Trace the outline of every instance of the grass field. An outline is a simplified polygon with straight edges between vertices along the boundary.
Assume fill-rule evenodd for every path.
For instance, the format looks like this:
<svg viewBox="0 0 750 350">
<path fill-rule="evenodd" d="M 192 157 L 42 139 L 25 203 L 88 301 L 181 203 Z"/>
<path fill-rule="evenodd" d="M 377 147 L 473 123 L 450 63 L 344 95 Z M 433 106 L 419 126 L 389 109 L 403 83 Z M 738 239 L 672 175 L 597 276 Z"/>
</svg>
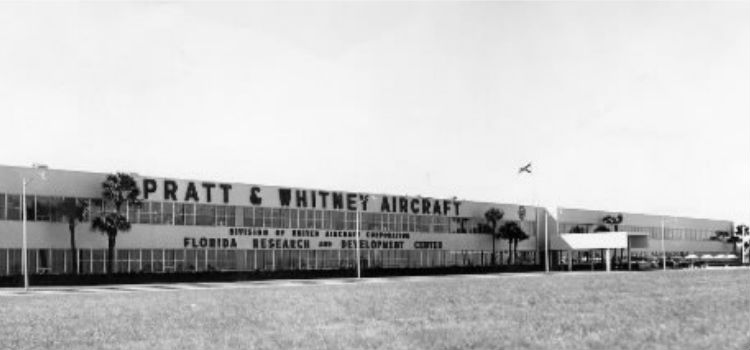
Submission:
<svg viewBox="0 0 750 350">
<path fill-rule="evenodd" d="M 0 298 L 0 348 L 113 349 L 356 349 L 741 349 L 750 350 L 750 271 L 746 270 L 688 271 L 532 275 L 509 275 L 493 278 L 441 277 L 422 280 L 397 279 L 384 283 L 346 283 L 339 285 L 269 286 L 259 288 L 123 293 L 44 295 Z"/>
</svg>

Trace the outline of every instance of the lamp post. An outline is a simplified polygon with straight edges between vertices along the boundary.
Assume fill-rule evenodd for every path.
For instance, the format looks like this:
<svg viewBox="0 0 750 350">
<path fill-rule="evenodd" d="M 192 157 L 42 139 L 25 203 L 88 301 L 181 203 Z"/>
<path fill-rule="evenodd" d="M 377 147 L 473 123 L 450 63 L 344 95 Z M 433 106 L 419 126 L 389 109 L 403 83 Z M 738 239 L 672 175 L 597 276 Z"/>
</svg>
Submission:
<svg viewBox="0 0 750 350">
<path fill-rule="evenodd" d="M 361 278 L 360 255 L 360 243 L 359 239 L 360 231 L 360 206 L 362 203 L 361 197 L 356 209 L 355 220 L 356 224 L 355 231 L 355 235 L 356 245 L 355 249 L 356 253 L 356 261 L 357 279 Z"/>
<path fill-rule="evenodd" d="M 547 208 L 544 208 L 544 271 L 545 273 L 549 273 L 549 235 L 547 232 L 548 227 L 547 224 L 547 217 L 549 217 L 549 213 L 547 212 Z"/>
<path fill-rule="evenodd" d="M 375 196 L 366 195 L 364 196 L 360 196 L 358 204 L 356 208 L 355 223 L 355 241 L 356 245 L 355 249 L 356 255 L 356 261 L 357 279 L 361 279 L 361 270 L 360 247 L 360 238 L 359 240 L 360 232 L 360 224 L 361 222 L 360 217 L 361 213 L 360 206 L 362 206 L 371 198 L 378 198 Z"/>
<path fill-rule="evenodd" d="M 28 292 L 29 285 L 28 266 L 28 254 L 27 231 L 27 215 L 26 192 L 26 187 L 35 179 L 22 176 L 21 180 L 22 184 L 21 209 L 22 213 L 22 267 L 24 278 L 24 292 Z M 46 180 L 46 176 L 45 172 L 47 169 L 47 165 L 34 164 L 33 168 L 40 170 L 39 176 L 42 180 Z"/>
<path fill-rule="evenodd" d="M 663 266 L 663 270 L 666 271 L 666 255 L 664 243 L 665 229 L 665 225 L 664 218 L 662 215 L 661 220 L 661 246 L 662 254 Z"/>
</svg>

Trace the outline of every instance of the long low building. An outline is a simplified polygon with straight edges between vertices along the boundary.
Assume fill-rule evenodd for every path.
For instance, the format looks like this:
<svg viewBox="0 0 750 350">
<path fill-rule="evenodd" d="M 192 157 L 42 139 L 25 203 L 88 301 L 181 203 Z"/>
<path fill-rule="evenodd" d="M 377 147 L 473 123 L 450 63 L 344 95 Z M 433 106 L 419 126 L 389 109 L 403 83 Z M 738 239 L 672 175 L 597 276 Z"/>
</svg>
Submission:
<svg viewBox="0 0 750 350">
<path fill-rule="evenodd" d="M 632 249 L 631 254 L 652 254 L 660 249 L 661 235 L 664 231 L 665 248 L 671 255 L 732 253 L 732 245 L 722 242 L 720 232 L 732 232 L 733 223 L 729 221 L 682 218 L 623 213 L 619 227 L 603 223 L 603 218 L 617 213 L 562 208 L 557 215 L 551 215 L 543 208 L 513 204 L 477 202 L 456 199 L 356 192 L 153 177 L 133 174 L 140 191 L 141 206 L 122 208 L 132 228 L 117 235 L 113 269 L 117 272 L 261 271 L 348 269 L 355 267 L 358 243 L 361 264 L 366 268 L 425 268 L 455 266 L 486 266 L 511 264 L 542 265 L 546 245 L 552 247 L 551 264 L 564 264 L 567 258 L 595 258 L 594 250 L 572 256 L 570 247 L 555 246 L 558 232 L 589 233 L 602 230 L 636 232 L 647 235 L 645 247 Z M 113 206 L 102 199 L 102 186 L 107 174 L 49 169 L 0 166 L 0 275 L 19 275 L 22 271 L 22 184 L 25 179 L 29 269 L 31 273 L 65 274 L 77 270 L 85 274 L 106 273 L 108 240 L 106 236 L 91 229 L 91 219 L 113 210 Z M 89 206 L 83 221 L 75 226 L 75 251 L 71 250 L 69 226 L 60 209 L 62 204 L 74 200 L 84 201 Z M 508 239 L 496 239 L 494 243 L 490 230 L 514 221 L 527 238 L 518 242 L 515 256 Z M 492 208 L 498 209 L 503 217 L 494 225 L 486 220 L 485 213 Z"/>
</svg>

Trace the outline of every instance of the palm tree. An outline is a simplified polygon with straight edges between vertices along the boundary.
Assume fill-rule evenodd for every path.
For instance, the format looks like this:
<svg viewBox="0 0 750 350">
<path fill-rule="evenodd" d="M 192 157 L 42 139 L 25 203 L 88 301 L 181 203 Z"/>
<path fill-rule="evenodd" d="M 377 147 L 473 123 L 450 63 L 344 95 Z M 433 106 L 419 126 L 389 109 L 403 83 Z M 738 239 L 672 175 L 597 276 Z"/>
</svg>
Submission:
<svg viewBox="0 0 750 350">
<path fill-rule="evenodd" d="M 586 228 L 579 225 L 576 225 L 570 229 L 569 233 L 573 233 L 578 234 L 583 233 L 587 233 L 587 232 Z"/>
<path fill-rule="evenodd" d="M 485 212 L 484 216 L 490 227 L 490 232 L 492 239 L 492 244 L 491 265 L 495 266 L 495 243 L 496 239 L 501 238 L 496 230 L 497 224 L 504 216 L 504 210 L 495 208 L 490 208 Z"/>
<path fill-rule="evenodd" d="M 618 232 L 618 225 L 622 223 L 623 219 L 623 214 L 619 213 L 614 216 L 610 215 L 605 216 L 602 220 L 603 223 L 613 225 L 615 233 L 616 232 Z"/>
<path fill-rule="evenodd" d="M 511 264 L 515 263 L 515 258 L 517 254 L 517 248 L 518 242 L 528 239 L 529 237 L 518 224 L 518 222 L 510 221 L 505 223 L 500 227 L 499 232 L 499 236 L 504 239 L 508 239 L 509 249 L 512 253 L 509 257 L 508 262 Z M 511 249 L 511 245 L 513 246 L 512 250 Z"/>
<path fill-rule="evenodd" d="M 131 225 L 127 217 L 122 211 L 124 209 L 123 205 L 129 205 L 133 207 L 140 207 L 141 203 L 139 198 L 140 192 L 135 180 L 131 175 L 123 173 L 109 174 L 102 184 L 102 196 L 105 203 L 110 204 L 114 207 L 114 211 L 107 212 L 106 210 L 92 220 L 92 229 L 107 235 L 108 241 L 107 264 L 107 273 L 113 273 L 113 264 L 116 239 L 118 232 L 130 231 Z"/>
<path fill-rule="evenodd" d="M 67 198 L 61 202 L 58 208 L 60 213 L 65 219 L 68 225 L 70 236 L 70 245 L 73 270 L 74 274 L 78 274 L 78 257 L 75 236 L 75 228 L 78 223 L 85 221 L 88 210 L 88 203 L 86 200 L 73 198 Z"/>
</svg>

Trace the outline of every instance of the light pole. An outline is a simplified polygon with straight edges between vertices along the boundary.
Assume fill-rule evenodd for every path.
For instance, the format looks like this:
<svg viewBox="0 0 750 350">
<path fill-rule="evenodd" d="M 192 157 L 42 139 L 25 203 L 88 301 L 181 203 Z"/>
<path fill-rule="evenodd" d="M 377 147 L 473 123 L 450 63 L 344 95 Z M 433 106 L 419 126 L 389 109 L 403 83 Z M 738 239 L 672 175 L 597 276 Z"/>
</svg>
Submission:
<svg viewBox="0 0 750 350">
<path fill-rule="evenodd" d="M 356 261 L 357 279 L 361 278 L 360 255 L 360 243 L 359 239 L 360 229 L 360 205 L 363 203 L 361 197 L 356 209 L 355 220 L 356 223 L 355 232 L 356 248 L 355 246 L 356 256 Z"/>
<path fill-rule="evenodd" d="M 549 212 L 548 214 L 547 209 L 545 206 L 544 211 L 544 271 L 545 273 L 549 273 L 549 233 L 547 233 L 548 228 L 547 223 L 547 217 L 549 217 Z"/>
<path fill-rule="evenodd" d="M 364 197 L 360 195 L 358 206 L 357 204 L 356 211 L 355 220 L 356 224 L 355 231 L 355 237 L 356 249 L 355 247 L 356 255 L 356 261 L 357 279 L 361 279 L 361 270 L 360 247 L 360 238 L 359 240 L 360 232 L 360 222 L 361 222 L 360 218 L 361 212 L 360 207 L 371 198 L 378 198 L 375 196 L 365 195 Z"/>
<path fill-rule="evenodd" d="M 22 267 L 24 278 L 24 292 L 28 292 L 29 285 L 28 266 L 27 221 L 26 187 L 35 179 L 24 176 L 23 175 L 21 179 L 22 185 L 21 207 L 22 213 Z M 47 169 L 47 165 L 34 164 L 33 168 L 41 170 L 40 171 L 39 175 L 42 180 L 46 180 L 46 176 L 45 172 Z"/>
<path fill-rule="evenodd" d="M 663 270 L 666 271 L 666 255 L 664 243 L 665 229 L 665 225 L 664 218 L 662 215 L 661 220 L 661 246 L 662 252 L 663 266 Z"/>
</svg>

